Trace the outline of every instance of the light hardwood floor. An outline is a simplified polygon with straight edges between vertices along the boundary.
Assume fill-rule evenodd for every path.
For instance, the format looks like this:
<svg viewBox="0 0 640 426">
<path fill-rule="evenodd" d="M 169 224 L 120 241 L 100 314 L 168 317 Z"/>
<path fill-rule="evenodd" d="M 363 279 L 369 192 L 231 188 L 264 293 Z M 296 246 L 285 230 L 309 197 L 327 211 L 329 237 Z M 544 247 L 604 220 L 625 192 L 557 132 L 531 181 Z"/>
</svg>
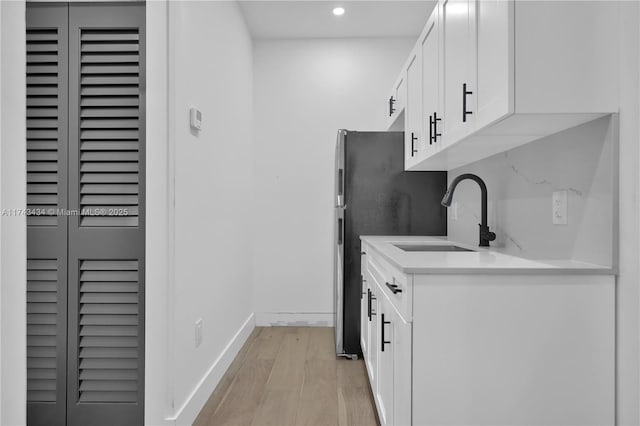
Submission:
<svg viewBox="0 0 640 426">
<path fill-rule="evenodd" d="M 330 426 L 335 425 L 377 426 L 377 419 L 369 388 L 366 370 L 362 360 L 353 361 L 335 357 L 333 329 L 313 327 L 258 327 L 251 335 L 195 421 L 194 426 L 227 425 L 245 425 L 250 426 L 275 425 L 279 426 L 302 425 Z"/>
</svg>

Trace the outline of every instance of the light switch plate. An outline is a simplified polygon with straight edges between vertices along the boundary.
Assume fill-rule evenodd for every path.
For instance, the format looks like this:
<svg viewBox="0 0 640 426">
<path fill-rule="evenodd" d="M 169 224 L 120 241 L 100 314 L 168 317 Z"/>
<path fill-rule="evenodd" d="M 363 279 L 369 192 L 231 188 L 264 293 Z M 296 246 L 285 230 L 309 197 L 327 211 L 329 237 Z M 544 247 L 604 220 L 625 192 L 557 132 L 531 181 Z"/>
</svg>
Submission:
<svg viewBox="0 0 640 426">
<path fill-rule="evenodd" d="M 200 346 L 202 342 L 203 321 L 202 319 L 198 319 L 195 323 L 195 346 L 196 348 Z"/>
<path fill-rule="evenodd" d="M 553 192 L 552 199 L 552 223 L 555 225 L 568 225 L 568 194 L 566 190 L 562 190 Z"/>
</svg>

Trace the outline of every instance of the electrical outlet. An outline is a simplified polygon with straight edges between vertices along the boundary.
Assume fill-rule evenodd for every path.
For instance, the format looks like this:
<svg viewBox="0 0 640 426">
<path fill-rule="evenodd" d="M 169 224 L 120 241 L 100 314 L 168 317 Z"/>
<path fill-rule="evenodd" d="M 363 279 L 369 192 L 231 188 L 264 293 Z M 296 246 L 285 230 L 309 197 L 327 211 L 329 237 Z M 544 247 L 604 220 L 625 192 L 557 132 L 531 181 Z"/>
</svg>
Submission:
<svg viewBox="0 0 640 426">
<path fill-rule="evenodd" d="M 195 323 L 195 346 L 196 348 L 200 346 L 202 342 L 202 337 L 203 321 L 202 319 L 198 319 Z"/>
<path fill-rule="evenodd" d="M 553 192 L 552 199 L 552 223 L 555 225 L 568 225 L 568 194 L 566 190 L 562 190 Z"/>
</svg>

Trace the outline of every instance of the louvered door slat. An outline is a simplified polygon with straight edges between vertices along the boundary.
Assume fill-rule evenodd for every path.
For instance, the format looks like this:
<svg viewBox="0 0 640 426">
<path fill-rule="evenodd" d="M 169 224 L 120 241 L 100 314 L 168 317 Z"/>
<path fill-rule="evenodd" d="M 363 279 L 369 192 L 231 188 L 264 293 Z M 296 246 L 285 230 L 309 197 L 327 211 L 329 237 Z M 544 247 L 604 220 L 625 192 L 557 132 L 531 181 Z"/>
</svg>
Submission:
<svg viewBox="0 0 640 426">
<path fill-rule="evenodd" d="M 27 114 L 27 118 L 36 118 L 40 117 L 47 118 L 57 118 L 57 108 L 53 107 L 43 107 L 41 108 L 32 108 L 28 110 Z"/>
<path fill-rule="evenodd" d="M 136 380 L 136 375 L 135 371 L 129 370 L 122 370 L 112 369 L 110 370 L 87 370 L 83 371 L 80 375 L 80 380 L 102 380 L 106 381 L 113 380 Z"/>
<path fill-rule="evenodd" d="M 126 29 L 112 30 L 81 29 L 80 38 L 80 85 L 79 89 L 80 103 L 80 203 L 81 211 L 89 213 L 81 216 L 80 226 L 103 227 L 138 227 L 139 203 L 140 120 L 139 101 L 140 91 L 139 58 L 140 48 L 137 30 Z"/>
<path fill-rule="evenodd" d="M 27 108 L 27 114 L 31 114 L 31 108 L 48 107 L 57 107 L 59 100 L 55 97 L 40 96 L 38 97 L 32 96 L 27 98 L 26 104 Z M 29 123 L 29 121 L 26 122 Z"/>
<path fill-rule="evenodd" d="M 82 77 L 81 84 L 86 87 L 89 86 L 99 86 L 103 85 L 112 86 L 121 86 L 128 85 L 137 86 L 138 82 L 137 73 L 125 74 L 127 73 L 122 73 L 118 74 L 89 74 Z"/>
<path fill-rule="evenodd" d="M 138 262 L 129 260 L 83 260 L 80 264 L 80 283 L 79 306 L 80 321 L 79 358 L 79 398 L 79 402 L 98 401 L 100 397 L 106 397 L 109 402 L 137 402 L 138 377 L 137 372 L 139 353 L 138 327 L 139 323 L 139 279 Z M 120 370 L 125 373 L 121 379 L 105 378 L 105 370 Z"/>
<path fill-rule="evenodd" d="M 82 327 L 80 332 L 80 336 L 138 336 L 138 329 L 126 326 L 117 326 L 111 325 L 107 326 L 95 325 L 86 325 Z"/>
<path fill-rule="evenodd" d="M 134 96 L 113 96 L 111 97 L 101 97 L 85 98 L 81 99 L 80 107 L 84 108 L 92 108 L 97 109 L 101 108 L 122 107 L 139 107 L 139 100 Z"/>
<path fill-rule="evenodd" d="M 138 29 L 119 29 L 118 31 L 95 29 L 83 35 L 83 41 L 88 42 L 96 42 L 100 43 L 109 42 L 132 41 L 136 42 L 139 41 L 139 33 Z"/>
</svg>

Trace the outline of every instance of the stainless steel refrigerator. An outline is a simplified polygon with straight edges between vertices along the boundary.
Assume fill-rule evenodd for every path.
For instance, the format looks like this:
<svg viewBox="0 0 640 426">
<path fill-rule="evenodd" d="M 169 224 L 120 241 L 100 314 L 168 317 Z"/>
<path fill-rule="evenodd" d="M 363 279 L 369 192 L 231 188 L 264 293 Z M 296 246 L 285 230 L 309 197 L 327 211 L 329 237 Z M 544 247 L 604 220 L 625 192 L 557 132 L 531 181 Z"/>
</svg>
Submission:
<svg viewBox="0 0 640 426">
<path fill-rule="evenodd" d="M 336 149 L 335 184 L 335 237 L 334 270 L 336 354 L 353 358 L 362 355 L 360 344 L 360 299 L 362 290 L 360 235 L 426 235 L 443 236 L 447 234 L 445 209 L 440 202 L 446 190 L 447 172 L 404 172 L 404 132 L 363 132 L 339 130 Z"/>
</svg>

